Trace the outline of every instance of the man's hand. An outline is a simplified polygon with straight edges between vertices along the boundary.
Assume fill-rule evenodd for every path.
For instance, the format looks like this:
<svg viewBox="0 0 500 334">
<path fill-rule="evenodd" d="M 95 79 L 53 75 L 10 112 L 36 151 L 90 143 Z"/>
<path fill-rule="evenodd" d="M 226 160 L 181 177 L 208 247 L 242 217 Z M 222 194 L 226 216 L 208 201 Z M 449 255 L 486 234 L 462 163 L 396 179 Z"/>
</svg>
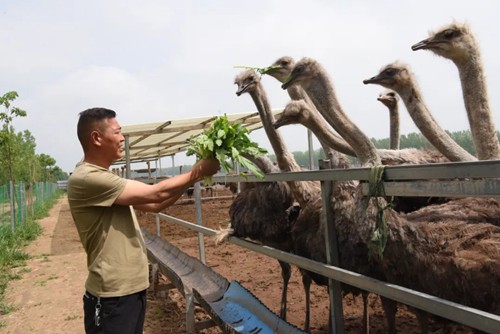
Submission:
<svg viewBox="0 0 500 334">
<path fill-rule="evenodd" d="M 208 159 L 203 159 L 199 161 L 193 166 L 192 171 L 196 178 L 196 179 L 200 180 L 205 177 L 214 175 L 219 170 L 220 166 L 220 164 L 218 160 L 211 158 L 206 158 Z"/>
</svg>

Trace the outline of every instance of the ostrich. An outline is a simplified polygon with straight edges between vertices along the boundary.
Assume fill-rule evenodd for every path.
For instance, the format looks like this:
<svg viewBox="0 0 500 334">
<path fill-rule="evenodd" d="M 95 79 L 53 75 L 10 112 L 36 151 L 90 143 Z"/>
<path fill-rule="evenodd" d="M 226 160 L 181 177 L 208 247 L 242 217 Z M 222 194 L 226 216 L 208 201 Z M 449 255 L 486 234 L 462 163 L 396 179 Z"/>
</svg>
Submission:
<svg viewBox="0 0 500 334">
<path fill-rule="evenodd" d="M 299 203 L 301 208 L 297 221 L 293 224 L 291 233 L 295 251 L 301 255 L 320 261 L 326 262 L 326 257 L 324 245 L 324 227 L 320 223 L 320 214 L 318 214 L 322 209 L 322 201 L 320 189 L 316 182 L 300 181 L 298 182 L 289 182 L 290 188 L 294 196 Z M 260 77 L 253 71 L 244 71 L 236 77 L 235 82 L 238 86 L 237 94 L 240 95 L 246 92 L 250 94 L 255 103 L 261 117 L 263 124 L 277 157 L 278 165 L 282 171 L 300 171 L 300 167 L 295 162 L 292 155 L 288 151 L 278 131 L 273 128 L 274 119 L 264 90 L 260 82 Z M 307 271 L 301 270 L 306 297 L 306 309 L 305 330 L 309 332 L 310 307 L 310 289 L 311 279 L 321 285 L 328 285 L 328 281 L 325 277 Z M 332 152 L 331 156 L 337 163 L 336 167 L 349 167 L 349 162 L 343 155 Z M 360 293 L 359 289 L 343 285 L 343 290 L 356 294 Z M 365 311 L 367 306 L 366 294 L 364 298 Z M 325 154 L 331 150 L 325 147 Z M 364 312 L 365 320 L 368 313 Z M 299 221 L 298 228 L 294 228 Z M 367 324 L 364 330 L 368 330 Z"/>
<path fill-rule="evenodd" d="M 235 78 L 235 82 L 238 86 L 236 94 L 240 96 L 245 93 L 249 93 L 257 107 L 264 128 L 276 155 L 278 166 L 281 171 L 301 171 L 300 167 L 296 162 L 292 154 L 288 151 L 280 134 L 272 126 L 274 119 L 266 94 L 260 82 L 260 76 L 252 70 L 247 70 L 242 72 Z M 299 203 L 300 207 L 304 207 L 308 205 L 309 201 L 320 192 L 319 183 L 307 181 L 290 181 L 287 185 L 292 196 Z M 287 287 L 290 276 L 290 264 L 280 262 L 284 281 L 280 316 L 286 320 L 286 297 Z M 249 217 L 259 217 L 266 213 L 260 211 L 260 207 L 252 204 L 253 210 Z M 289 252 L 294 250 L 290 248 L 292 240 L 288 229 L 286 249 L 278 248 Z M 306 295 L 308 295 L 310 283 L 306 276 L 303 280 Z M 272 199 L 266 194 L 262 196 L 267 198 L 271 206 L 280 198 Z M 235 219 L 234 223 L 240 225 L 245 225 L 246 221 L 242 219 Z M 280 230 L 270 231 L 273 233 L 280 233 Z M 245 206 L 237 201 L 235 205 Z M 272 220 L 269 220 L 269 225 L 273 225 Z M 262 231 L 263 234 L 271 232 L 268 231 Z M 308 323 L 306 320 L 306 329 L 308 329 Z M 247 205 L 253 201 L 246 201 Z M 238 218 L 238 217 L 231 215 L 231 217 Z M 293 213 L 298 210 L 292 210 Z"/>
<path fill-rule="evenodd" d="M 436 206 L 429 214 L 441 216 L 439 224 L 416 224 L 387 206 L 384 199 L 363 196 L 359 191 L 355 197 L 347 191 L 347 198 L 337 197 L 334 205 L 335 223 L 339 240 L 347 240 L 343 246 L 348 246 L 352 259 L 347 269 L 370 275 L 374 270 L 381 269 L 383 276 L 390 282 L 492 313 L 499 313 L 500 307 L 500 227 L 485 223 L 468 224 L 468 216 L 458 213 L 451 217 L 447 214 L 447 204 Z M 336 99 L 333 86 L 327 74 L 315 60 L 306 57 L 297 63 L 288 81 L 281 87 L 285 89 L 292 84 L 300 84 L 314 103 L 320 112 L 324 111 L 332 125 L 356 152 L 363 167 L 374 167 L 380 165 L 381 161 L 374 146 L 365 134 L 344 113 Z M 384 248 L 383 240 L 373 239 L 377 230 L 387 237 Z M 376 217 L 381 215 L 385 217 L 385 225 Z M 420 317 L 421 326 L 426 330 L 426 322 Z M 370 253 L 372 262 L 367 260 Z"/>
<path fill-rule="evenodd" d="M 379 84 L 397 92 L 404 102 L 409 113 L 416 125 L 433 146 L 436 148 L 451 161 L 475 161 L 477 159 L 461 147 L 440 127 L 431 114 L 424 102 L 415 78 L 408 64 L 397 61 L 383 67 L 378 75 L 363 81 L 364 84 Z"/>
<path fill-rule="evenodd" d="M 388 108 L 390 116 L 390 149 L 394 150 L 398 150 L 400 147 L 400 138 L 399 115 L 398 104 L 399 98 L 395 92 L 391 90 L 387 90 L 379 94 L 377 100 L 381 102 Z"/>
<path fill-rule="evenodd" d="M 257 182 L 252 184 L 246 183 L 234 200 L 229 209 L 230 227 L 219 232 L 216 237 L 216 244 L 230 236 L 252 239 L 266 245 L 288 252 L 294 251 L 290 234 L 292 226 L 300 210 L 294 199 L 289 187 L 285 182 Z M 286 320 L 287 289 L 291 274 L 291 266 L 286 262 L 278 260 L 283 281 L 280 311 L 280 317 Z M 267 157 L 256 158 L 248 157 L 265 173 L 279 172 L 279 168 Z"/>
<path fill-rule="evenodd" d="M 421 49 L 429 50 L 438 55 L 448 59 L 454 62 L 458 69 L 463 93 L 464 100 L 473 140 L 479 160 L 500 159 L 500 147 L 492 115 L 490 109 L 485 77 L 478 43 L 470 27 L 467 23 L 462 23 L 454 22 L 439 29 L 435 32 L 430 34 L 430 37 L 417 43 L 412 46 L 412 50 L 416 51 Z"/>
</svg>

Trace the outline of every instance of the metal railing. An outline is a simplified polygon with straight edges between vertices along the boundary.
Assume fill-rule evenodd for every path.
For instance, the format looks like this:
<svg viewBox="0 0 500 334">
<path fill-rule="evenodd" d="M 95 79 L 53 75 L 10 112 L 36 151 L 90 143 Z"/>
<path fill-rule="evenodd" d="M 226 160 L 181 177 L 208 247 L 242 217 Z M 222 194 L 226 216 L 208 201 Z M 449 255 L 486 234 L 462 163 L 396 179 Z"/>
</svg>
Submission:
<svg viewBox="0 0 500 334">
<path fill-rule="evenodd" d="M 265 246 L 233 237 L 229 237 L 229 242 L 322 275 L 331 279 L 330 290 L 331 315 L 336 333 L 343 333 L 342 306 L 337 303 L 340 299 L 340 289 L 333 286 L 342 282 L 416 308 L 489 333 L 500 333 L 500 316 L 455 303 L 441 298 L 381 281 L 343 269 L 331 263 L 325 264 Z M 500 161 L 489 161 L 434 164 L 430 165 L 386 166 L 384 173 L 383 184 L 386 196 L 422 196 L 445 197 L 500 197 Z M 321 181 L 324 207 L 327 212 L 326 219 L 326 245 L 335 245 L 336 240 L 331 240 L 333 225 L 333 216 L 327 213 L 332 210 L 330 199 L 324 194 L 328 193 L 332 180 L 342 181 L 351 180 L 369 181 L 370 168 L 353 168 L 351 169 L 277 173 L 269 174 L 262 180 L 249 176 L 214 177 L 214 181 L 241 182 L 300 181 Z M 157 219 L 164 219 L 191 229 L 202 235 L 214 235 L 216 231 L 202 226 L 201 216 L 197 215 L 196 224 L 163 214 L 157 214 Z M 200 236 L 200 259 L 205 260 L 203 240 Z M 368 193 L 368 183 L 362 185 L 364 193 Z M 201 207 L 201 200 L 196 200 L 197 212 Z M 200 198 L 200 192 L 195 190 L 195 198 Z"/>
</svg>

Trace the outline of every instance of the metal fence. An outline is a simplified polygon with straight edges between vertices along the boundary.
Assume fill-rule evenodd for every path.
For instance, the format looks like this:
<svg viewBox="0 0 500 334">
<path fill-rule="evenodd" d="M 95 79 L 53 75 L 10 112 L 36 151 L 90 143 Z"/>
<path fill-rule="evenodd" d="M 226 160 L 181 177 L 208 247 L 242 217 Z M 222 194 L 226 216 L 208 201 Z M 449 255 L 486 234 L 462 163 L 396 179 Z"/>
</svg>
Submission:
<svg viewBox="0 0 500 334">
<path fill-rule="evenodd" d="M 26 222 L 28 218 L 33 216 L 37 210 L 42 207 L 44 203 L 53 196 L 54 192 L 58 190 L 58 187 L 56 183 L 45 182 L 29 183 L 20 182 L 16 184 L 11 183 L 0 186 L 0 223 L 3 227 L 10 225 L 12 232 L 15 228 L 15 226 Z"/>
<path fill-rule="evenodd" d="M 240 246 L 294 265 L 330 278 L 330 298 L 332 323 L 336 333 L 343 333 L 342 308 L 337 302 L 340 298 L 339 289 L 334 289 L 335 285 L 343 282 L 428 312 L 489 333 L 500 333 L 500 316 L 482 311 L 430 295 L 378 280 L 345 270 L 332 263 L 324 264 L 295 255 L 233 237 L 228 241 Z M 384 195 L 391 196 L 480 197 L 494 197 L 500 199 L 500 161 L 480 161 L 482 162 L 449 163 L 414 166 L 389 166 L 385 169 L 383 181 Z M 332 210 L 330 199 L 324 193 L 329 193 L 332 180 L 358 180 L 366 182 L 364 193 L 368 192 L 371 169 L 367 168 L 353 168 L 351 169 L 279 173 L 267 175 L 264 181 L 320 181 L 322 186 L 324 208 L 326 208 L 326 242 L 327 248 L 333 249 L 337 241 L 329 238 L 332 234 L 329 230 L 334 228 L 333 216 L 327 213 Z M 214 235 L 216 231 L 202 226 L 200 193 L 198 184 L 198 191 L 195 190 L 195 201 L 198 221 L 194 224 L 163 214 L 157 214 L 157 221 L 164 219 L 199 232 L 200 260 L 205 261 L 204 246 L 202 235 Z M 237 177 L 226 177 L 226 182 L 259 182 L 263 181 L 251 176 L 247 178 Z M 221 179 L 214 177 L 214 181 L 223 181 Z"/>
</svg>

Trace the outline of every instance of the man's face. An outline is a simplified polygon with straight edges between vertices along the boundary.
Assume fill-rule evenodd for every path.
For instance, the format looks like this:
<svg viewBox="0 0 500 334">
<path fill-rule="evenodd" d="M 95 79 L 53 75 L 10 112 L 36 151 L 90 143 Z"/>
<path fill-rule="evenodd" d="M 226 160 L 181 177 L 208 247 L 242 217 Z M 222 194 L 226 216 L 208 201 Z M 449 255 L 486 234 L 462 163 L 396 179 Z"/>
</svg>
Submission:
<svg viewBox="0 0 500 334">
<path fill-rule="evenodd" d="M 108 157 L 110 161 L 114 161 L 120 159 L 122 156 L 123 150 L 123 146 L 122 144 L 125 139 L 121 132 L 121 127 L 115 117 L 110 119 L 103 120 L 102 125 L 98 131 L 100 140 L 101 149 L 102 153 Z"/>
</svg>

